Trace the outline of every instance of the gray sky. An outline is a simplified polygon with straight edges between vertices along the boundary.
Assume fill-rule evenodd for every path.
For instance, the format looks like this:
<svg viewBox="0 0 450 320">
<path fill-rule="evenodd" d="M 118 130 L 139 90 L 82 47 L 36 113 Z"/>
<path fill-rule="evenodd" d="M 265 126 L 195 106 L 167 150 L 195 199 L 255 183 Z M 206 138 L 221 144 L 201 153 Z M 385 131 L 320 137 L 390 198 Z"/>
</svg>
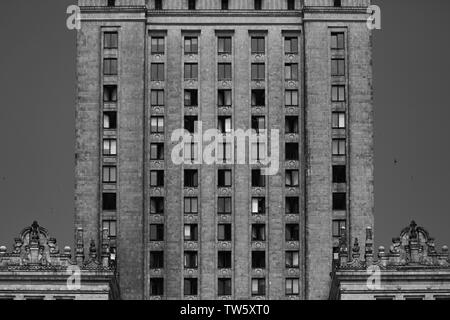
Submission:
<svg viewBox="0 0 450 320">
<path fill-rule="evenodd" d="M 375 148 L 375 184 L 376 216 L 375 235 L 377 245 L 389 245 L 392 238 L 413 219 L 426 228 L 437 240 L 437 245 L 450 244 L 450 216 L 447 201 L 450 194 L 450 152 L 449 148 L 450 126 L 449 84 L 450 66 L 450 0 L 433 0 L 429 1 L 409 0 L 381 1 L 373 1 L 382 7 L 382 30 L 374 32 Z M 0 15 L 0 151 L 0 244 L 11 248 L 13 240 L 24 227 L 29 226 L 35 218 L 57 238 L 61 246 L 73 244 L 75 93 L 75 32 L 65 28 L 67 6 L 76 2 L 75 0 L 2 0 Z"/>
</svg>

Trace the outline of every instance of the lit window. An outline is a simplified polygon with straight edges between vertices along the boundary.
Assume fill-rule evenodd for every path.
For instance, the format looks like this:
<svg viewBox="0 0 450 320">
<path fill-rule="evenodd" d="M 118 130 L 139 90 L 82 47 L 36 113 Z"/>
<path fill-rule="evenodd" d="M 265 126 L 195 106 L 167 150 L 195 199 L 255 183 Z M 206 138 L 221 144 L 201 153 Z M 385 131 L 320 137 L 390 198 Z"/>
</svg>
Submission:
<svg viewBox="0 0 450 320">
<path fill-rule="evenodd" d="M 265 294 L 265 279 L 259 279 L 254 278 L 253 280 L 252 278 L 252 289 L 251 287 L 252 295 L 255 296 L 264 296 Z"/>
<path fill-rule="evenodd" d="M 198 214 L 198 198 L 194 197 L 186 197 L 184 200 L 184 213 L 187 214 Z"/>
<path fill-rule="evenodd" d="M 151 93 L 151 105 L 154 106 L 164 106 L 165 102 L 164 95 L 164 90 L 152 90 Z"/>
<path fill-rule="evenodd" d="M 155 116 L 157 117 L 151 117 L 151 133 L 164 133 L 164 117 L 160 116 Z"/>
<path fill-rule="evenodd" d="M 297 251 L 287 251 L 286 254 L 286 268 L 299 268 L 299 252 Z"/>
<path fill-rule="evenodd" d="M 227 106 L 228 107 L 232 105 L 232 91 L 230 90 L 218 90 L 218 106 L 221 107 Z"/>
<path fill-rule="evenodd" d="M 105 111 L 103 114 L 103 128 L 106 129 L 116 129 L 117 127 L 117 112 L 115 111 Z"/>
<path fill-rule="evenodd" d="M 102 173 L 103 179 L 103 183 L 116 183 L 117 179 L 117 168 L 114 166 L 104 166 L 103 169 L 103 175 Z"/>
<path fill-rule="evenodd" d="M 151 50 L 152 54 L 164 54 L 165 50 L 165 38 L 163 37 L 152 37 L 151 42 Z"/>
<path fill-rule="evenodd" d="M 255 198 L 252 198 L 252 214 L 265 214 L 265 198 L 263 197 L 259 197 Z"/>
<path fill-rule="evenodd" d="M 108 232 L 108 237 L 111 238 L 116 238 L 117 234 L 116 220 L 103 220 L 102 225 L 103 230 L 105 230 L 105 228 Z"/>
<path fill-rule="evenodd" d="M 295 295 L 299 295 L 299 279 L 286 279 L 286 295 L 289 296 Z"/>
<path fill-rule="evenodd" d="M 298 90 L 286 90 L 285 93 L 285 106 L 288 107 L 298 107 L 299 103 L 298 96 Z"/>
<path fill-rule="evenodd" d="M 346 140 L 344 139 L 333 139 L 332 142 L 332 152 L 333 156 L 342 156 L 346 155 Z"/>
<path fill-rule="evenodd" d="M 117 154 L 117 143 L 116 139 L 104 139 L 103 142 L 103 155 L 108 156 L 118 155 Z"/>
<path fill-rule="evenodd" d="M 186 224 L 184 227 L 184 240 L 187 241 L 198 241 L 198 225 L 196 224 Z"/>
<path fill-rule="evenodd" d="M 345 113 L 343 112 L 333 112 L 332 115 L 332 125 L 333 129 L 345 129 L 346 127 L 346 122 Z"/>
<path fill-rule="evenodd" d="M 231 170 L 227 170 L 222 169 L 218 170 L 218 187 L 231 187 L 232 183 L 232 172 Z"/>
<path fill-rule="evenodd" d="M 185 53 L 188 54 L 197 54 L 198 52 L 198 38 L 196 37 L 185 37 L 184 42 Z"/>
</svg>

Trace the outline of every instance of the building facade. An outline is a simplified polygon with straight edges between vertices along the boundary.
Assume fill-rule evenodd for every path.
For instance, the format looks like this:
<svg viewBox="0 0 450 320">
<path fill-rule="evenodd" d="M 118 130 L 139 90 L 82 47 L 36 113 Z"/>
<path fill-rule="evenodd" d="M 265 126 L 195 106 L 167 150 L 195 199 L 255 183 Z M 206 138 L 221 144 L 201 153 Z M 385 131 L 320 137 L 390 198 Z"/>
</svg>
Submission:
<svg viewBox="0 0 450 320">
<path fill-rule="evenodd" d="M 342 239 L 340 247 L 340 260 L 333 273 L 333 280 L 329 299 L 336 300 L 450 300 L 450 267 L 449 250 L 447 246 L 443 246 L 439 253 L 436 249 L 435 241 L 424 228 L 420 227 L 413 221 L 410 226 L 403 229 L 399 237 L 393 238 L 393 243 L 388 251 L 383 247 L 378 248 L 378 259 L 374 258 L 372 230 L 368 228 L 363 256 L 357 239 L 353 242 L 353 246 L 347 245 L 346 238 Z"/>
<path fill-rule="evenodd" d="M 111 262 L 106 231 L 100 256 L 98 256 L 95 242 L 91 241 L 88 255 L 85 260 L 83 233 L 81 229 L 77 231 L 77 240 L 76 255 L 72 258 L 72 252 L 70 247 L 66 247 L 62 250 L 59 249 L 56 239 L 50 237 L 48 231 L 35 222 L 29 227 L 25 228 L 15 240 L 13 249 L 9 253 L 5 246 L 0 247 L 0 300 L 113 300 L 121 298 L 114 270 L 114 266 Z"/>
<path fill-rule="evenodd" d="M 227 0 L 115 0 L 79 0 L 81 23 L 77 41 L 77 74 L 78 78 L 76 168 L 76 226 L 84 229 L 87 239 L 101 239 L 101 229 L 110 230 L 110 240 L 116 251 L 121 293 L 124 299 L 327 299 L 330 288 L 330 275 L 342 225 L 347 227 L 349 238 L 364 236 L 366 225 L 373 225 L 373 129 L 371 35 L 366 25 L 368 0 Z M 212 164 L 196 163 L 199 146 L 190 142 L 184 149 L 185 162 L 174 164 L 172 152 L 178 144 L 170 139 L 176 129 L 198 132 L 200 121 L 203 130 L 218 128 L 226 137 L 232 130 L 279 131 L 279 138 L 266 145 L 256 144 L 244 152 L 237 152 L 235 145 L 221 144 L 217 156 L 221 161 Z M 275 175 L 261 175 L 261 159 L 272 146 L 279 146 L 279 168 Z M 235 158 L 242 155 L 257 161 L 253 164 L 232 164 Z"/>
</svg>

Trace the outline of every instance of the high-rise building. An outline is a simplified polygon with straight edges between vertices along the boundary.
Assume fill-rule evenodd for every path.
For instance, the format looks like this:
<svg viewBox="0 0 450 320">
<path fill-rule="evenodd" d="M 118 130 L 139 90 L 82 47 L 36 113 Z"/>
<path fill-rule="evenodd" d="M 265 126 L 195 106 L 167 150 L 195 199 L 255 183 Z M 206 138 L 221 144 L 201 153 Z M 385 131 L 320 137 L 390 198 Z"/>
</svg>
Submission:
<svg viewBox="0 0 450 320">
<path fill-rule="evenodd" d="M 364 237 L 366 226 L 373 226 L 373 123 L 371 33 L 367 26 L 369 0 L 115 0 L 79 0 L 82 19 L 77 41 L 78 82 L 76 168 L 76 227 L 84 228 L 86 245 L 91 238 L 100 242 L 103 228 L 109 229 L 111 242 L 116 248 L 121 296 L 127 299 L 327 299 L 330 290 L 333 257 L 337 258 L 341 226 L 346 226 L 348 239 Z M 249 152 L 237 152 L 233 145 L 220 144 L 221 163 L 199 164 L 195 162 L 199 146 L 192 142 L 184 150 L 185 161 L 180 165 L 172 160 L 172 152 L 178 143 L 171 140 L 172 132 L 183 128 L 193 133 L 201 120 L 203 130 L 217 128 L 225 134 L 235 130 L 280 130 L 279 140 L 269 142 L 279 146 L 279 166 L 276 175 L 264 175 L 258 162 L 268 149 L 259 143 Z M 233 160 L 243 154 L 256 159 L 256 164 L 233 164 Z"/>
</svg>

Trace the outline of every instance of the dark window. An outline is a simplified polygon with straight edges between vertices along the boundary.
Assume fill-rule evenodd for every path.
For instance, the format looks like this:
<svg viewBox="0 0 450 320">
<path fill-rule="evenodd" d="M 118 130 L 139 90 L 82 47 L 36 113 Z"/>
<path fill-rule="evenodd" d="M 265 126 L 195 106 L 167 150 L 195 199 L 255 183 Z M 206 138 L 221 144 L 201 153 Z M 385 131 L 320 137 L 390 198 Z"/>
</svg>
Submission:
<svg viewBox="0 0 450 320">
<path fill-rule="evenodd" d="M 231 131 L 231 127 L 232 125 L 231 120 L 232 120 L 231 116 L 219 116 L 218 119 L 218 128 L 219 132 L 223 134 L 232 132 Z"/>
<path fill-rule="evenodd" d="M 286 254 L 286 268 L 299 268 L 299 252 L 297 251 L 287 251 Z"/>
<path fill-rule="evenodd" d="M 102 198 L 102 209 L 105 211 L 115 211 L 116 209 L 116 194 L 114 193 L 103 193 Z"/>
<path fill-rule="evenodd" d="M 254 278 L 253 280 L 252 278 L 252 295 L 255 296 L 264 296 L 265 294 L 265 279 L 259 279 Z"/>
<path fill-rule="evenodd" d="M 265 38 L 263 37 L 252 37 L 251 40 L 251 53 L 254 54 L 264 54 L 265 52 Z"/>
<path fill-rule="evenodd" d="M 285 124 L 286 134 L 295 134 L 299 133 L 298 117 L 296 116 L 286 116 L 285 120 Z"/>
<path fill-rule="evenodd" d="M 198 78 L 198 64 L 196 63 L 185 63 L 184 70 L 184 79 L 187 80 L 197 80 Z"/>
<path fill-rule="evenodd" d="M 103 179 L 102 179 L 104 183 L 116 183 L 117 181 L 117 168 L 114 166 L 103 166 L 103 171 L 102 175 Z"/>
<path fill-rule="evenodd" d="M 164 252 L 162 251 L 155 251 L 150 253 L 150 268 L 155 269 L 159 269 L 164 268 Z"/>
<path fill-rule="evenodd" d="M 184 185 L 185 187 L 196 188 L 198 187 L 198 170 L 184 170 Z"/>
<path fill-rule="evenodd" d="M 229 8 L 229 1 L 227 0 L 222 0 L 221 3 L 221 9 L 224 10 L 228 10 Z"/>
<path fill-rule="evenodd" d="M 251 80 L 254 81 L 261 81 L 265 79 L 265 64 L 263 63 L 252 63 L 251 68 Z"/>
<path fill-rule="evenodd" d="M 299 241 L 299 225 L 297 224 L 287 224 L 286 227 L 286 232 L 285 237 L 286 235 L 286 241 Z"/>
<path fill-rule="evenodd" d="M 333 112 L 332 115 L 332 128 L 335 129 L 345 129 L 346 127 L 346 123 L 345 112 Z"/>
<path fill-rule="evenodd" d="M 188 0 L 188 9 L 191 10 L 195 10 L 196 8 L 196 0 Z"/>
<path fill-rule="evenodd" d="M 287 296 L 294 296 L 299 295 L 299 279 L 297 278 L 293 278 L 289 279 L 290 278 L 286 279 L 286 285 L 285 292 Z"/>
<path fill-rule="evenodd" d="M 219 197 L 218 200 L 218 214 L 231 214 L 232 212 L 231 206 L 232 202 L 232 201 L 231 197 Z"/>
<path fill-rule="evenodd" d="M 254 197 L 256 198 L 252 198 L 252 214 L 265 214 L 265 198 L 263 197 Z"/>
<path fill-rule="evenodd" d="M 198 282 L 197 278 L 185 278 L 184 281 L 184 295 L 187 296 L 193 296 L 197 295 L 198 291 Z"/>
<path fill-rule="evenodd" d="M 343 32 L 339 32 L 337 33 L 332 33 L 331 36 L 331 48 L 334 49 L 344 49 L 345 47 L 344 34 Z"/>
<path fill-rule="evenodd" d="M 218 66 L 218 80 L 221 81 L 231 80 L 232 78 L 232 72 L 231 63 L 219 63 Z"/>
<path fill-rule="evenodd" d="M 221 54 L 231 54 L 232 52 L 232 38 L 230 37 L 219 37 L 218 40 L 218 53 Z M 225 10 L 227 9 L 222 9 Z"/>
<path fill-rule="evenodd" d="M 155 0 L 155 10 L 161 10 L 163 9 L 162 0 Z"/>
<path fill-rule="evenodd" d="M 251 100 L 252 106 L 265 106 L 265 90 L 263 89 L 253 89 L 252 91 L 252 95 Z"/>
<path fill-rule="evenodd" d="M 164 171 L 162 170 L 152 170 L 150 173 L 150 186 L 153 187 L 163 187 L 164 185 Z"/>
<path fill-rule="evenodd" d="M 107 49 L 117 49 L 118 47 L 118 33 L 116 32 L 105 32 L 104 35 L 104 48 Z"/>
<path fill-rule="evenodd" d="M 151 117 L 151 133 L 164 133 L 164 117 L 162 116 L 153 116 L 155 117 Z"/>
<path fill-rule="evenodd" d="M 153 296 L 162 296 L 164 293 L 164 280 L 161 278 L 151 278 L 150 281 L 150 295 Z"/>
<path fill-rule="evenodd" d="M 333 220 L 332 225 L 332 236 L 336 238 L 340 238 L 343 234 L 343 227 L 346 228 L 346 220 Z"/>
<path fill-rule="evenodd" d="M 108 232 L 108 237 L 113 239 L 116 238 L 117 234 L 117 224 L 116 220 L 103 220 L 102 223 L 102 227 L 103 231 L 105 228 Z"/>
<path fill-rule="evenodd" d="M 287 197 L 286 200 L 286 206 L 285 211 L 286 209 L 286 214 L 299 214 L 299 198 L 297 197 Z"/>
<path fill-rule="evenodd" d="M 254 0 L 254 9 L 257 10 L 262 10 L 262 0 Z"/>
<path fill-rule="evenodd" d="M 298 54 L 299 49 L 298 48 L 298 37 L 285 37 L 285 53 L 288 54 Z"/>
<path fill-rule="evenodd" d="M 218 172 L 218 187 L 231 187 L 232 183 L 232 172 L 231 170 L 219 169 Z"/>
<path fill-rule="evenodd" d="M 286 184 L 286 187 L 298 187 L 299 185 L 299 171 L 297 170 L 286 170 L 285 180 Z"/>
<path fill-rule="evenodd" d="M 343 59 L 332 59 L 331 64 L 331 75 L 334 76 L 344 76 L 345 74 L 345 60 Z"/>
<path fill-rule="evenodd" d="M 298 143 L 286 143 L 286 151 L 285 149 L 286 155 L 286 160 L 289 161 L 294 161 L 299 159 L 299 148 Z"/>
<path fill-rule="evenodd" d="M 162 224 L 151 224 L 150 227 L 150 241 L 163 241 L 164 239 L 164 225 Z"/>
<path fill-rule="evenodd" d="M 184 213 L 187 214 L 198 214 L 198 198 L 194 197 L 186 197 L 184 200 Z"/>
<path fill-rule="evenodd" d="M 218 90 L 218 106 L 220 107 L 227 106 L 231 106 L 232 104 L 232 91 L 230 90 Z"/>
<path fill-rule="evenodd" d="M 117 1 L 114 0 L 108 0 L 107 2 L 107 6 L 110 7 L 114 7 L 115 6 L 115 2 Z"/>
<path fill-rule="evenodd" d="M 255 269 L 264 269 L 265 267 L 265 252 L 263 251 L 253 251 L 252 254 L 252 268 Z"/>
<path fill-rule="evenodd" d="M 218 268 L 221 269 L 230 269 L 232 266 L 232 258 L 231 251 L 219 251 L 218 254 Z"/>
<path fill-rule="evenodd" d="M 262 170 L 260 169 L 253 169 L 252 172 L 252 187 L 265 187 L 265 175 L 262 174 Z"/>
<path fill-rule="evenodd" d="M 151 42 L 151 53 L 154 54 L 164 54 L 165 50 L 165 38 L 163 37 L 152 37 Z"/>
<path fill-rule="evenodd" d="M 189 133 L 193 134 L 195 131 L 195 127 L 197 120 L 198 122 L 198 117 L 196 116 L 185 116 L 184 121 L 184 129 L 188 131 Z"/>
<path fill-rule="evenodd" d="M 251 240 L 254 241 L 266 241 L 265 229 L 265 225 L 263 224 L 254 224 L 252 225 L 252 229 Z"/>
<path fill-rule="evenodd" d="M 227 296 L 231 295 L 231 279 L 218 279 L 218 296 Z"/>
<path fill-rule="evenodd" d="M 103 97 L 103 101 L 105 102 L 114 103 L 112 102 L 117 102 L 117 86 L 115 85 L 106 85 L 104 86 Z"/>
<path fill-rule="evenodd" d="M 162 197 L 152 197 L 150 200 L 150 214 L 164 214 L 164 198 Z"/>
<path fill-rule="evenodd" d="M 333 156 L 344 156 L 346 153 L 346 140 L 344 139 L 333 139 L 332 142 L 332 152 Z"/>
<path fill-rule="evenodd" d="M 287 0 L 287 9 L 290 10 L 295 10 L 295 0 Z"/>
<path fill-rule="evenodd" d="M 218 227 L 218 241 L 231 241 L 232 235 L 232 228 L 231 224 L 219 224 Z"/>
<path fill-rule="evenodd" d="M 198 38 L 196 37 L 185 37 L 184 41 L 185 53 L 188 54 L 194 54 L 198 53 Z"/>
<path fill-rule="evenodd" d="M 341 7 L 341 0 L 334 0 L 334 7 Z"/>
<path fill-rule="evenodd" d="M 344 165 L 336 165 L 332 167 L 333 179 L 333 183 L 346 183 L 346 166 Z"/>
<path fill-rule="evenodd" d="M 117 155 L 117 143 L 116 139 L 104 139 L 103 142 L 103 155 L 106 156 L 112 156 Z"/>
<path fill-rule="evenodd" d="M 105 111 L 103 114 L 103 128 L 106 129 L 116 129 L 117 127 L 117 112 L 115 111 Z"/>
<path fill-rule="evenodd" d="M 346 197 L 346 193 L 333 193 L 333 210 L 338 211 L 342 211 L 346 210 L 347 204 Z"/>
<path fill-rule="evenodd" d="M 253 131 L 254 129 L 259 135 L 260 131 L 266 129 L 265 122 L 265 117 L 263 116 L 252 116 L 251 121 Z"/>
<path fill-rule="evenodd" d="M 198 225 L 196 224 L 186 224 L 184 227 L 184 240 L 187 241 L 198 241 Z"/>
<path fill-rule="evenodd" d="M 118 71 L 118 66 L 117 59 L 115 58 L 105 58 L 104 61 L 104 75 L 117 75 Z"/>
<path fill-rule="evenodd" d="M 163 81 L 165 80 L 164 73 L 164 63 L 152 63 L 151 66 L 151 81 Z"/>
<path fill-rule="evenodd" d="M 285 80 L 290 81 L 297 81 L 298 79 L 298 64 L 294 63 L 287 63 L 289 64 L 285 64 Z"/>
<path fill-rule="evenodd" d="M 184 95 L 184 105 L 188 107 L 193 106 L 198 106 L 198 91 L 196 90 L 191 89 L 189 90 L 185 90 Z"/>
<path fill-rule="evenodd" d="M 298 90 L 286 90 L 285 93 L 285 106 L 290 107 L 298 107 L 299 103 L 298 94 Z"/>
<path fill-rule="evenodd" d="M 165 102 L 164 95 L 164 90 L 152 90 L 151 93 L 151 105 L 154 106 L 164 106 Z"/>
<path fill-rule="evenodd" d="M 150 146 L 150 160 L 164 160 L 164 144 L 162 143 L 152 143 Z"/>
<path fill-rule="evenodd" d="M 185 252 L 184 253 L 184 268 L 190 269 L 194 269 L 198 268 L 198 256 L 197 252 L 193 251 L 187 251 Z"/>
</svg>

